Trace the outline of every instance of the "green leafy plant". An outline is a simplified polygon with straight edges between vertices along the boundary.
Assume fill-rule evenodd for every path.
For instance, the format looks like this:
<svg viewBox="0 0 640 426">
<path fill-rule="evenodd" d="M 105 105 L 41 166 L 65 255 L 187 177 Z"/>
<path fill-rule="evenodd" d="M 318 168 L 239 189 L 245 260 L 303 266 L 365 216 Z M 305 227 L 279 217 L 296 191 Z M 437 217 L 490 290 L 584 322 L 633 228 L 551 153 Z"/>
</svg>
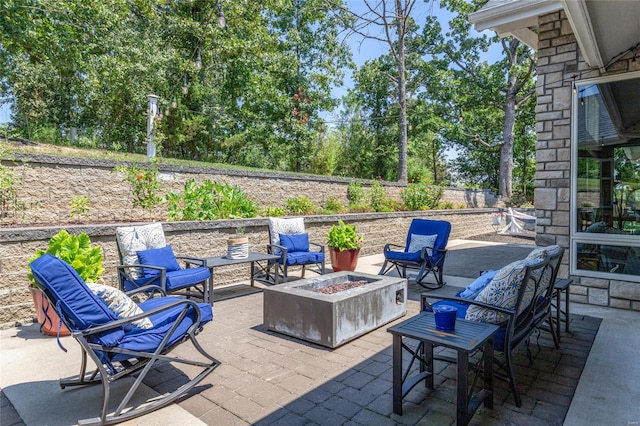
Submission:
<svg viewBox="0 0 640 426">
<path fill-rule="evenodd" d="M 76 220 L 80 220 L 80 218 L 87 217 L 90 206 L 90 201 L 88 197 L 84 195 L 74 195 L 71 200 L 70 213 L 70 217 L 76 217 Z"/>
<path fill-rule="evenodd" d="M 211 220 L 244 218 L 255 217 L 257 213 L 257 206 L 241 189 L 224 182 L 215 182 L 207 179 L 199 186 L 194 179 L 189 179 L 184 186 L 184 191 L 181 195 L 171 192 L 165 197 L 168 203 L 168 216 L 170 221 L 185 220 Z"/>
<path fill-rule="evenodd" d="M 344 207 L 340 201 L 336 198 L 332 196 L 333 197 L 328 198 L 324 205 L 324 210 L 329 213 L 339 213 L 344 211 Z"/>
<path fill-rule="evenodd" d="M 312 214 L 317 210 L 314 204 L 307 196 L 301 196 L 285 200 L 286 209 L 290 214 L 299 215 L 308 215 Z"/>
<path fill-rule="evenodd" d="M 150 209 L 155 207 L 163 200 L 158 194 L 161 187 L 157 162 L 153 161 L 149 167 L 139 167 L 135 165 L 129 166 L 116 166 L 113 171 L 124 173 L 125 176 L 124 181 L 130 185 L 133 197 L 133 207 L 139 207 L 145 209 Z"/>
<path fill-rule="evenodd" d="M 284 216 L 286 215 L 286 211 L 284 207 L 278 206 L 270 205 L 262 208 L 261 215 L 265 217 L 279 217 Z"/>
<path fill-rule="evenodd" d="M 328 246 L 340 251 L 349 250 L 356 250 L 360 249 L 363 240 L 363 236 L 357 233 L 357 229 L 356 225 L 345 224 L 342 220 L 338 220 L 338 224 L 332 226 L 327 235 L 328 239 Z"/>
<path fill-rule="evenodd" d="M 374 180 L 372 184 L 369 189 L 369 194 L 368 192 L 370 206 L 373 211 L 378 212 L 392 211 L 388 205 L 388 198 L 385 189 L 380 180 Z"/>
<path fill-rule="evenodd" d="M 101 275 L 104 274 L 102 249 L 98 246 L 92 247 L 90 239 L 86 233 L 82 233 L 78 235 L 70 234 L 65 230 L 62 230 L 51 238 L 47 250 L 38 249 L 33 257 L 29 259 L 29 263 L 45 254 L 51 254 L 70 264 L 78 273 L 85 282 L 97 282 Z M 32 272 L 29 266 L 28 273 L 28 277 L 35 288 L 35 283 Z"/>
<path fill-rule="evenodd" d="M 440 186 L 428 185 L 424 183 L 411 183 L 401 191 L 401 197 L 408 210 L 427 210 L 437 207 L 444 191 L 444 189 Z"/>
<path fill-rule="evenodd" d="M 361 182 L 350 182 L 347 188 L 347 197 L 351 205 L 355 205 L 360 204 L 364 200 L 365 196 L 364 190 Z"/>
</svg>

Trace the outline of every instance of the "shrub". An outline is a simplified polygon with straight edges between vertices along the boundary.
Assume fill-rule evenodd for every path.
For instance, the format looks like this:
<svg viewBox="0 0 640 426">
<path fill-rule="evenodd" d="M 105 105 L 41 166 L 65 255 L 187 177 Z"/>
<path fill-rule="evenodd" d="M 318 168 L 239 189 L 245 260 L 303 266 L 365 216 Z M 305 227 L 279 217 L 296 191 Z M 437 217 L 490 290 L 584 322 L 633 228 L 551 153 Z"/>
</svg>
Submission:
<svg viewBox="0 0 640 426">
<path fill-rule="evenodd" d="M 430 186 L 423 183 L 411 183 L 401 191 L 401 197 L 406 207 L 410 210 L 426 210 L 435 208 L 438 204 L 444 191 L 443 187 L 437 186 Z"/>
<path fill-rule="evenodd" d="M 157 194 L 160 189 L 159 173 L 157 163 L 155 161 L 148 167 L 139 167 L 135 165 L 129 166 L 118 166 L 114 168 L 114 172 L 120 172 L 125 174 L 124 182 L 127 182 L 130 186 L 133 197 L 133 207 L 139 207 L 145 209 L 150 209 L 156 207 L 163 199 Z"/>
<path fill-rule="evenodd" d="M 50 239 L 47 250 L 42 250 L 38 249 L 33 257 L 29 259 L 29 263 L 38 258 L 44 254 L 51 254 L 70 264 L 78 273 L 85 282 L 97 282 L 104 271 L 102 249 L 97 246 L 92 248 L 90 238 L 85 232 L 78 235 L 71 235 L 66 230 L 62 230 Z M 29 280 L 35 285 L 33 274 L 29 266 L 28 275 Z"/>
<path fill-rule="evenodd" d="M 277 217 L 284 216 L 286 215 L 286 211 L 284 207 L 278 206 L 270 205 L 262 208 L 261 215 L 265 217 Z"/>
<path fill-rule="evenodd" d="M 369 189 L 369 204 L 371 208 L 374 212 L 382 212 L 389 211 L 388 200 L 387 196 L 386 191 L 382 184 L 379 180 L 375 180 L 372 184 Z"/>
<path fill-rule="evenodd" d="M 327 212 L 332 213 L 339 213 L 344 211 L 344 207 L 340 201 L 336 198 L 332 196 L 325 202 L 324 208 Z"/>
<path fill-rule="evenodd" d="M 361 182 L 350 182 L 347 188 L 347 197 L 350 203 L 354 205 L 360 204 L 365 198 L 365 194 Z"/>
<path fill-rule="evenodd" d="M 180 195 L 172 192 L 167 195 L 166 199 L 168 203 L 168 214 L 169 220 L 208 220 L 227 219 L 256 217 L 257 206 L 241 189 L 224 182 L 220 183 L 205 179 L 202 185 L 197 185 L 194 179 L 189 179 L 184 186 L 184 192 Z"/>
<path fill-rule="evenodd" d="M 308 197 L 304 196 L 300 196 L 298 197 L 285 200 L 286 209 L 290 214 L 299 215 L 309 215 L 314 213 L 316 209 L 312 201 Z"/>
<path fill-rule="evenodd" d="M 76 217 L 76 220 L 80 220 L 80 218 L 87 217 L 88 212 L 90 208 L 90 201 L 88 197 L 84 195 L 74 195 L 71 200 L 70 211 L 70 217 Z"/>
</svg>

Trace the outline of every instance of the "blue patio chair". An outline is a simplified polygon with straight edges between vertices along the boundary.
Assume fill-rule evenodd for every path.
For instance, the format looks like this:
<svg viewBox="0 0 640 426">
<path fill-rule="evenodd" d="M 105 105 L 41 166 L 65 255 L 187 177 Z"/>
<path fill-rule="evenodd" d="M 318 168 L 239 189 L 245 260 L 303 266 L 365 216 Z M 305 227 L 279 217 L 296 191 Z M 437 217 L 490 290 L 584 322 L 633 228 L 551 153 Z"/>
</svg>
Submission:
<svg viewBox="0 0 640 426">
<path fill-rule="evenodd" d="M 189 298 L 193 297 L 205 301 L 209 301 L 208 282 L 211 275 L 209 268 L 198 266 L 199 262 L 190 262 L 191 258 L 183 257 L 176 257 L 171 246 L 166 244 L 161 222 L 152 224 L 123 227 L 116 228 L 117 243 L 120 260 L 120 264 L 117 268 L 120 287 L 122 291 L 130 291 L 143 286 L 152 285 L 159 286 L 167 295 L 181 295 Z M 180 265 L 179 260 L 184 263 L 184 267 Z"/>
<path fill-rule="evenodd" d="M 83 420 L 81 424 L 110 424 L 119 423 L 145 414 L 167 405 L 186 394 L 214 370 L 220 363 L 205 351 L 196 340 L 196 335 L 213 317 L 211 304 L 175 297 L 162 297 L 150 298 L 138 305 L 115 287 L 86 284 L 69 264 L 47 253 L 30 264 L 37 287 L 41 289 L 82 348 L 81 370 L 77 377 L 60 380 L 60 387 L 102 384 L 102 409 L 99 417 Z M 132 398 L 148 374 L 154 372 L 155 365 L 168 362 L 188 365 L 192 378 L 167 395 L 151 399 L 140 404 L 132 402 Z M 136 379 L 113 413 L 109 408 L 111 382 L 135 373 Z M 176 346 L 185 341 L 191 341 L 202 360 L 187 359 L 184 350 L 179 358 L 168 355 Z M 96 364 L 96 370 L 87 372 L 87 355 Z M 156 286 L 149 286 L 138 290 L 162 291 Z"/>
<path fill-rule="evenodd" d="M 541 328 L 548 329 L 552 336 L 555 348 L 559 350 L 559 341 L 551 309 L 554 296 L 554 285 L 565 249 L 555 245 L 545 247 L 537 247 L 525 259 L 513 262 L 497 271 L 492 271 L 482 275 L 454 297 L 443 296 L 432 292 L 421 296 L 422 311 L 430 311 L 439 306 L 445 305 L 457 307 L 457 318 L 497 324 L 501 327 L 494 336 L 493 349 L 504 354 L 504 361 L 496 357 L 494 375 L 509 383 L 517 407 L 521 407 L 522 401 L 517 387 L 513 360 L 516 349 L 524 343 L 527 347 L 527 355 L 531 364 L 533 360 L 529 347 L 530 335 L 536 330 Z M 443 299 L 430 304 L 428 299 Z"/>
<path fill-rule="evenodd" d="M 309 241 L 309 236 L 304 227 L 304 218 L 275 218 L 271 217 L 269 220 L 269 237 L 270 243 L 267 248 L 268 253 L 282 256 L 273 265 L 275 268 L 275 273 L 282 275 L 284 282 L 288 280 L 288 268 L 291 266 L 302 266 L 301 276 L 304 278 L 306 266 L 316 266 L 315 272 L 321 275 L 324 274 L 325 266 L 325 247 L 321 244 Z"/>
<path fill-rule="evenodd" d="M 395 267 L 401 277 L 407 278 L 407 268 L 418 269 L 418 273 L 415 279 L 417 283 L 426 288 L 433 289 L 444 286 L 443 275 L 444 264 L 447 252 L 446 247 L 451 230 L 451 224 L 446 221 L 419 219 L 412 220 L 406 239 L 406 243 L 402 251 L 393 251 L 394 247 L 402 249 L 402 246 L 387 243 L 384 247 L 384 252 L 385 261 L 378 275 L 385 275 Z M 432 272 L 436 280 L 435 287 L 422 281 Z"/>
</svg>

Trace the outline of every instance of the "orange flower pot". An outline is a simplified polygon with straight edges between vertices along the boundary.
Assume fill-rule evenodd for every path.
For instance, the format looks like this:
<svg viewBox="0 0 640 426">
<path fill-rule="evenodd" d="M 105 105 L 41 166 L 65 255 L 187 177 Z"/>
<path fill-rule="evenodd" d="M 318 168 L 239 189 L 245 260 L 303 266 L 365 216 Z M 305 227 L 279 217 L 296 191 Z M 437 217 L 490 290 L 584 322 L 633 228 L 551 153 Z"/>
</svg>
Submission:
<svg viewBox="0 0 640 426">
<path fill-rule="evenodd" d="M 54 306 L 50 305 L 48 300 L 42 291 L 38 288 L 30 287 L 30 289 L 35 307 L 38 321 L 41 327 L 41 331 L 46 335 L 51 336 L 58 336 L 58 326 L 61 321 L 56 311 Z M 63 323 L 60 328 L 59 336 L 69 336 L 71 333 Z"/>
<path fill-rule="evenodd" d="M 355 271 L 360 250 L 346 250 L 340 251 L 330 247 L 329 249 L 332 268 L 334 272 L 347 271 Z"/>
</svg>

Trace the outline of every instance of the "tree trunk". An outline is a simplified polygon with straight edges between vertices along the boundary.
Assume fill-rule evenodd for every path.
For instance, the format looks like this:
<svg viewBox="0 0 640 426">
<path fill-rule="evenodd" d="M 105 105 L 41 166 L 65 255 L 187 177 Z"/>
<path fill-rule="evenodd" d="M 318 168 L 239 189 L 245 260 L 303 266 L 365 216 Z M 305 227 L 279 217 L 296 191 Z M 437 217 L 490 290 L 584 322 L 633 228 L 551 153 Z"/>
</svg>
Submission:
<svg viewBox="0 0 640 426">
<path fill-rule="evenodd" d="M 516 117 L 515 102 L 515 95 L 508 89 L 505 106 L 505 115 L 503 127 L 503 143 L 501 147 L 500 158 L 499 195 L 506 199 L 510 199 L 512 195 L 513 173 L 513 167 L 514 131 Z"/>
</svg>

